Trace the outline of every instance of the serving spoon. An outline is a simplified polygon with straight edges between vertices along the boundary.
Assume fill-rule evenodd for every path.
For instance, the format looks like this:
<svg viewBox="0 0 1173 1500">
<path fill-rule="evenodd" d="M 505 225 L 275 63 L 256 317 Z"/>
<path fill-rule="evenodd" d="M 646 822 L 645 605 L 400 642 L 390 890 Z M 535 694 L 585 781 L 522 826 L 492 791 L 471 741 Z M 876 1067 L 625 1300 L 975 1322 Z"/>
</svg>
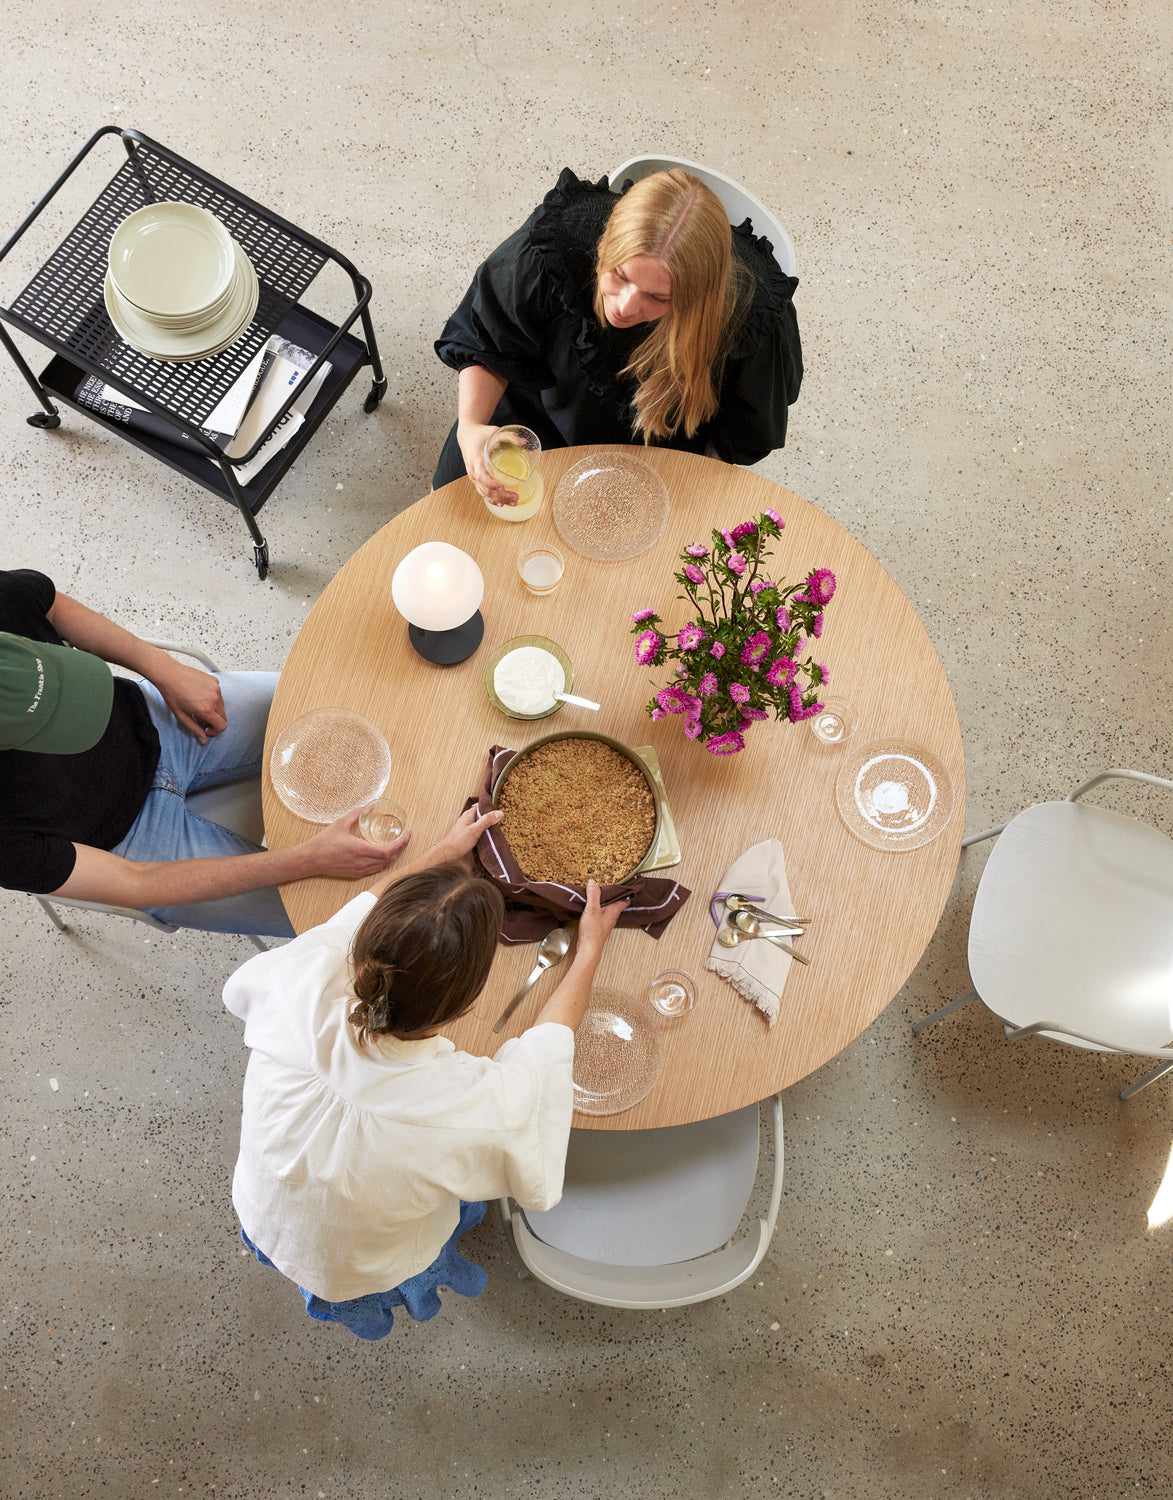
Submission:
<svg viewBox="0 0 1173 1500">
<path fill-rule="evenodd" d="M 566 955 L 572 942 L 569 928 L 559 927 L 546 934 L 539 945 L 537 961 L 532 971 L 514 995 L 492 1028 L 492 1033 L 498 1033 L 513 1013 L 524 996 L 547 968 L 557 965 Z"/>
</svg>

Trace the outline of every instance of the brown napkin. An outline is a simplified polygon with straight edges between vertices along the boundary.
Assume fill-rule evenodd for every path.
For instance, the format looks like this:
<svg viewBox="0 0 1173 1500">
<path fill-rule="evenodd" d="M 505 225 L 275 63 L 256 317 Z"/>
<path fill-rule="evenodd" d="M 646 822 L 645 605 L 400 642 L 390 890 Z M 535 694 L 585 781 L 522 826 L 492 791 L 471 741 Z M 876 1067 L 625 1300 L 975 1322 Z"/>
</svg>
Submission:
<svg viewBox="0 0 1173 1500">
<path fill-rule="evenodd" d="M 744 998 L 753 1002 L 772 1026 L 779 1015 L 781 995 L 794 960 L 774 944 L 762 939 L 748 941 L 731 948 L 722 947 L 715 938 L 705 967 L 726 978 Z M 783 916 L 795 915 L 787 882 L 783 850 L 779 840 L 767 840 L 748 849 L 731 866 L 722 879 L 721 890 L 759 897 L 755 904 Z M 713 908 L 722 926 L 728 922 L 727 910 L 721 901 Z"/>
<path fill-rule="evenodd" d="M 511 853 L 500 825 L 487 830 L 476 846 L 476 854 L 485 873 L 498 884 L 507 903 L 501 941 L 508 944 L 539 941 L 548 932 L 581 915 L 586 903 L 585 888 L 550 882 L 527 881 Z M 618 919 L 618 926 L 640 927 L 657 939 L 691 893 L 675 880 L 638 875 L 624 884 L 601 886 L 601 900 L 603 904 L 628 894 L 631 902 Z M 499 746 L 491 747 L 484 782 L 479 797 L 467 800 L 466 808 L 475 804 L 481 816 L 492 809 L 492 791 L 498 775 L 515 750 Z"/>
</svg>

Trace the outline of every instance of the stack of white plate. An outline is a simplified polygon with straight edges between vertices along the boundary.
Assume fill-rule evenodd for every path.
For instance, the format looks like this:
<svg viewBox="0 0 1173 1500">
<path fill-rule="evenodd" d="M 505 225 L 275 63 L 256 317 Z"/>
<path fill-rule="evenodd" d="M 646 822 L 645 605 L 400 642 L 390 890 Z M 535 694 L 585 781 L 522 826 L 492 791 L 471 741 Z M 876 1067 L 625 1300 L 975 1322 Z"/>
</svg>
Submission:
<svg viewBox="0 0 1173 1500">
<path fill-rule="evenodd" d="M 250 260 L 217 217 L 201 207 L 183 202 L 162 202 L 135 211 L 121 223 L 111 239 L 104 290 L 105 307 L 116 330 L 126 343 L 148 357 L 173 362 L 186 362 L 207 358 L 231 346 L 250 325 L 258 304 L 259 283 Z"/>
</svg>

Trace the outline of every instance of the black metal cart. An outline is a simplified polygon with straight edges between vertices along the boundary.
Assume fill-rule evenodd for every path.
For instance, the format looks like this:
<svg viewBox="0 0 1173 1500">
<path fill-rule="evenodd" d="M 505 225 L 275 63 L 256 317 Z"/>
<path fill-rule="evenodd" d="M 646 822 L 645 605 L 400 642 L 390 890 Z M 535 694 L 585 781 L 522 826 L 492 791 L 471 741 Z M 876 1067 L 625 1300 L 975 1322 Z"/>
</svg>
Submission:
<svg viewBox="0 0 1173 1500">
<path fill-rule="evenodd" d="M 238 507 L 250 532 L 258 576 L 266 577 L 270 553 L 255 516 L 364 364 L 372 367 L 372 384 L 362 409 L 372 413 L 387 391 L 369 312 L 371 284 L 336 250 L 137 131 L 110 125 L 97 130 L 0 251 L 0 264 L 102 138 L 116 135 L 125 147 L 125 160 L 88 210 L 9 307 L 0 306 L 0 339 L 41 404 L 27 422 L 43 429 L 61 425 L 56 401 L 76 409 Z M 145 357 L 121 340 L 107 314 L 103 296 L 110 236 L 125 217 L 146 204 L 182 200 L 206 208 L 222 220 L 252 262 L 260 283 L 259 303 L 251 325 L 232 346 L 211 358 L 175 364 Z M 311 380 L 325 359 L 331 366 L 302 426 L 284 448 L 246 485 L 233 470 L 251 460 L 290 410 L 297 388 L 248 452 L 231 461 L 200 428 L 272 334 L 302 346 L 317 358 L 303 380 Z M 178 430 L 176 443 L 139 433 L 75 400 L 75 393 L 86 375 L 95 376 Z M 352 280 L 356 304 L 339 326 L 300 305 L 300 298 L 329 260 Z M 55 356 L 37 378 L 4 326 L 5 322 L 53 350 Z M 360 321 L 363 340 L 349 331 Z"/>
</svg>

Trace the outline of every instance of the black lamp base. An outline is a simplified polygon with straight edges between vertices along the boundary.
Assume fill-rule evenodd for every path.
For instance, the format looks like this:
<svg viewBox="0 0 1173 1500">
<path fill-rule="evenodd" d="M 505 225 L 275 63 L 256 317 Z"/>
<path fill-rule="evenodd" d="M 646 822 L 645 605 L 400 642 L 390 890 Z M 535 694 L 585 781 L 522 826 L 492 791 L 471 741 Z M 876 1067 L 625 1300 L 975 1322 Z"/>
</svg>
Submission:
<svg viewBox="0 0 1173 1500">
<path fill-rule="evenodd" d="M 445 665 L 456 664 L 468 658 L 478 649 L 484 635 L 484 621 L 478 610 L 470 619 L 458 626 L 445 631 L 427 631 L 409 623 L 408 632 L 411 643 L 418 654 L 436 664 Z"/>
</svg>

